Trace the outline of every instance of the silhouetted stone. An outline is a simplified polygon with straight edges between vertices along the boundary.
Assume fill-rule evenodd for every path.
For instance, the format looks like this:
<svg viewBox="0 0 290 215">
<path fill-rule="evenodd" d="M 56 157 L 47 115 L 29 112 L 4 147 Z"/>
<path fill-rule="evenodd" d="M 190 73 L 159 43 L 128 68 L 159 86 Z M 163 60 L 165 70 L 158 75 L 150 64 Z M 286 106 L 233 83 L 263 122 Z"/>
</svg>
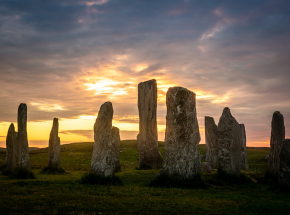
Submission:
<svg viewBox="0 0 290 215">
<path fill-rule="evenodd" d="M 218 125 L 218 130 L 219 152 L 219 168 L 223 171 L 229 174 L 234 175 L 240 175 L 241 159 L 241 131 L 239 123 L 235 119 L 231 114 L 230 110 L 227 106 L 226 108 L 224 108 L 222 116 L 220 118 Z"/>
<path fill-rule="evenodd" d="M 214 118 L 207 116 L 205 116 L 205 130 L 206 148 L 206 161 L 210 164 L 212 168 L 218 168 L 218 156 L 219 150 L 218 139 L 218 135 L 217 126 L 215 123 Z"/>
<path fill-rule="evenodd" d="M 13 123 L 11 123 L 11 124 L 8 131 L 6 141 L 6 161 L 7 169 L 11 171 L 12 171 L 16 168 L 17 150 L 17 132 L 15 132 L 15 128 Z"/>
<path fill-rule="evenodd" d="M 53 126 L 50 134 L 48 152 L 48 158 L 49 156 L 48 166 L 52 168 L 61 168 L 61 154 L 60 139 L 58 135 L 59 126 L 58 119 L 59 118 L 54 118 L 53 121 Z"/>
<path fill-rule="evenodd" d="M 139 133 L 137 136 L 137 142 L 139 158 L 139 168 L 149 168 L 158 169 L 162 167 L 163 160 L 162 156 L 158 150 L 158 143 L 157 122 L 156 118 L 157 100 L 157 87 L 156 80 L 151 80 L 139 83 L 138 88 L 138 98 L 139 120 Z"/>
<path fill-rule="evenodd" d="M 22 103 L 19 105 L 18 112 L 18 151 L 17 149 L 18 157 L 18 167 L 22 168 L 23 169 L 30 170 L 31 168 L 29 153 L 29 149 L 27 135 L 27 108 L 26 104 Z"/>
<path fill-rule="evenodd" d="M 284 119 L 282 114 L 278 111 L 277 111 L 273 113 L 273 115 L 271 125 L 271 133 L 270 146 L 270 150 L 268 164 L 268 173 L 273 176 L 275 176 L 278 174 L 279 164 L 279 154 L 282 146 L 282 142 L 285 138 L 285 134 Z"/>
<path fill-rule="evenodd" d="M 93 174 L 104 176 L 111 176 L 115 173 L 118 168 L 119 162 L 119 152 L 120 142 L 118 132 L 116 127 L 112 128 L 113 108 L 111 102 L 105 102 L 100 108 L 100 110 L 94 126 L 94 142 L 92 158 L 91 163 L 91 170 Z"/>
<path fill-rule="evenodd" d="M 202 164 L 201 162 L 200 169 L 201 172 L 210 173 L 212 172 L 212 168 L 210 164 L 207 162 L 203 162 Z"/>
<path fill-rule="evenodd" d="M 240 124 L 241 134 L 241 142 L 242 146 L 241 151 L 241 169 L 243 170 L 247 170 L 249 169 L 248 164 L 247 154 L 246 147 L 246 133 L 244 124 Z"/>
<path fill-rule="evenodd" d="M 290 139 L 287 139 L 282 141 L 282 146 L 279 155 L 279 162 L 278 175 L 278 179 L 279 183 L 285 185 L 289 188 L 290 188 Z"/>
<path fill-rule="evenodd" d="M 168 89 L 166 96 L 167 113 L 166 120 L 165 145 L 165 165 L 159 174 L 161 174 L 178 177 L 185 179 L 189 179 L 195 177 L 200 168 L 200 155 L 198 147 L 200 140 L 200 136 L 198 123 L 196 115 L 196 103 L 195 94 L 185 88 L 179 87 L 172 87 Z"/>
<path fill-rule="evenodd" d="M 119 158 L 120 146 L 121 139 L 120 141 L 120 139 L 119 128 L 113 126 L 112 130 L 112 134 L 115 146 L 115 171 L 117 172 L 121 171 L 121 166 Z"/>
</svg>

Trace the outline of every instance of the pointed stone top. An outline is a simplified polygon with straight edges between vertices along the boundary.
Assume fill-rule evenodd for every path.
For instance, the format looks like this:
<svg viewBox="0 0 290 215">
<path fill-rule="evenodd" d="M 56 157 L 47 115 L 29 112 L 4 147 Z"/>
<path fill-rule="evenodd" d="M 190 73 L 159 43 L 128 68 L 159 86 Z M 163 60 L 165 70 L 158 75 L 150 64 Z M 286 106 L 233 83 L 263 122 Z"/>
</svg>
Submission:
<svg viewBox="0 0 290 215">
<path fill-rule="evenodd" d="M 272 114 L 275 115 L 281 115 L 284 116 L 279 112 L 281 111 L 276 111 Z"/>
<path fill-rule="evenodd" d="M 231 116 L 232 118 L 232 115 L 230 109 L 227 107 L 226 106 L 223 110 L 222 116 Z"/>
<path fill-rule="evenodd" d="M 109 120 L 113 118 L 113 108 L 112 103 L 108 101 L 101 105 L 98 115 L 98 117 L 96 117 L 100 119 L 103 118 L 108 118 Z"/>
<path fill-rule="evenodd" d="M 11 130 L 15 131 L 15 128 L 13 123 L 11 123 L 9 127 L 9 130 Z"/>
</svg>

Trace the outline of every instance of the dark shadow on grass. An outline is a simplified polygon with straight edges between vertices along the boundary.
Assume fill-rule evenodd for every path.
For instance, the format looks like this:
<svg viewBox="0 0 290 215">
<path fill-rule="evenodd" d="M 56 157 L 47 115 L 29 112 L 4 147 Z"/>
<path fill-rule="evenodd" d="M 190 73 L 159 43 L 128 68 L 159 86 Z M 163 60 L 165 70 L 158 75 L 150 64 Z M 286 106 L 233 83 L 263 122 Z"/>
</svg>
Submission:
<svg viewBox="0 0 290 215">
<path fill-rule="evenodd" d="M 229 174 L 224 171 L 220 169 L 218 169 L 217 173 L 212 175 L 212 177 L 207 180 L 208 183 L 214 185 L 218 186 L 235 185 L 251 185 L 256 184 L 250 178 L 245 175 L 246 174 L 240 173 L 239 175 Z"/>
<path fill-rule="evenodd" d="M 290 193 L 290 186 L 280 184 L 278 181 L 278 177 L 269 173 L 270 172 L 266 171 L 264 177 L 263 177 L 260 182 L 264 185 L 269 187 L 267 188 L 271 191 L 284 192 Z"/>
<path fill-rule="evenodd" d="M 111 176 L 107 176 L 107 177 L 99 175 L 97 175 L 91 172 L 87 173 L 84 173 L 80 181 L 81 184 L 87 184 L 104 185 L 108 185 L 119 186 L 123 185 L 123 184 L 119 177 L 115 176 L 116 175 Z"/>
<path fill-rule="evenodd" d="M 9 176 L 10 178 L 15 179 L 35 179 L 35 177 L 34 173 L 29 170 L 21 168 L 17 168 L 11 172 Z"/>
<path fill-rule="evenodd" d="M 66 174 L 66 171 L 64 169 L 55 167 L 48 167 L 50 166 L 46 167 L 39 173 L 44 174 Z"/>
<path fill-rule="evenodd" d="M 149 186 L 154 187 L 164 187 L 171 188 L 169 187 L 182 188 L 188 188 L 193 189 L 200 188 L 204 189 L 207 187 L 202 179 L 200 174 L 196 174 L 194 177 L 190 178 L 183 178 L 178 175 L 173 175 L 173 176 L 165 174 L 160 174 L 155 177 L 155 178 L 151 180 Z"/>
</svg>

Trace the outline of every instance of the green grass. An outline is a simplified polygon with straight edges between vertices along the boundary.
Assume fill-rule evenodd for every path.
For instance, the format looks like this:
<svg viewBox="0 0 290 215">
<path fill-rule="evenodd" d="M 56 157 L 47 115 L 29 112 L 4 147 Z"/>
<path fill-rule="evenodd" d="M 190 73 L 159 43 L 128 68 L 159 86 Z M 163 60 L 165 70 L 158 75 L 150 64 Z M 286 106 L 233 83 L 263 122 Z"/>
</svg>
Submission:
<svg viewBox="0 0 290 215">
<path fill-rule="evenodd" d="M 261 183 L 231 184 L 210 181 L 217 173 L 216 169 L 212 174 L 202 174 L 201 178 L 206 184 L 207 189 L 189 189 L 181 188 L 149 187 L 150 181 L 156 177 L 158 170 L 135 170 L 138 165 L 137 141 L 122 141 L 120 149 L 121 172 L 115 174 L 122 182 L 124 186 L 82 184 L 80 181 L 85 172 L 89 172 L 93 143 L 75 143 L 61 146 L 62 154 L 62 167 L 68 174 L 40 174 L 41 170 L 47 166 L 48 160 L 46 149 L 30 152 L 32 171 L 36 177 L 35 179 L 11 179 L 7 176 L 0 174 L 0 214 L 24 214 L 139 214 L 287 214 L 290 209 L 290 193 L 279 190 L 271 190 L 269 186 Z M 242 173 L 253 178 L 262 177 L 267 164 L 264 158 L 268 154 L 268 150 L 259 150 L 247 149 L 250 169 Z M 0 152 L 0 166 L 4 164 L 5 158 L 5 152 Z M 164 143 L 160 143 L 160 152 L 164 157 Z M 200 145 L 201 154 L 205 154 L 205 145 Z"/>
</svg>

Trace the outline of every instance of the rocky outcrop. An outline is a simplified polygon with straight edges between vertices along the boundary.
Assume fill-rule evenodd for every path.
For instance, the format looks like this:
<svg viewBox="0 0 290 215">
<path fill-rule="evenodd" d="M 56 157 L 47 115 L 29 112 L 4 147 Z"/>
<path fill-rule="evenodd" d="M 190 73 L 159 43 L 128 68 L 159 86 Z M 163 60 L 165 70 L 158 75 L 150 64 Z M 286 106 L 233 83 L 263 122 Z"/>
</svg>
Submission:
<svg viewBox="0 0 290 215">
<path fill-rule="evenodd" d="M 98 116 L 94 125 L 94 142 L 92 158 L 91 163 L 91 170 L 93 174 L 104 176 L 111 176 L 115 173 L 118 168 L 119 162 L 119 155 L 120 139 L 119 132 L 118 128 L 112 127 L 113 112 L 113 108 L 111 102 L 106 102 L 101 106 L 99 111 Z"/>
<path fill-rule="evenodd" d="M 227 106 L 223 111 L 222 115 L 220 118 L 218 125 L 218 131 L 219 153 L 219 168 L 223 171 L 227 173 L 232 175 L 236 175 L 240 174 L 241 160 L 241 132 L 240 125 L 232 115 L 229 108 Z"/>
<path fill-rule="evenodd" d="M 279 156 L 279 160 L 278 177 L 278 182 L 283 185 L 286 185 L 289 189 L 290 187 L 290 139 L 287 139 L 282 141 L 282 146 L 280 150 Z"/>
<path fill-rule="evenodd" d="M 26 104 L 22 103 L 19 105 L 18 112 L 18 136 L 17 140 L 18 144 L 18 151 L 17 149 L 18 156 L 17 154 L 18 160 L 18 164 L 17 162 L 18 167 L 23 169 L 30 170 L 31 168 L 29 153 L 28 139 L 27 136 L 27 108 Z"/>
<path fill-rule="evenodd" d="M 200 136 L 199 127 L 196 114 L 196 95 L 185 88 L 179 87 L 172 87 L 168 89 L 166 96 L 167 113 L 166 120 L 165 145 L 165 165 L 159 174 L 163 174 L 171 176 L 176 176 L 182 178 L 182 179 L 194 177 L 200 168 L 200 153 L 198 147 L 200 140 Z"/>
<path fill-rule="evenodd" d="M 207 162 L 203 162 L 202 164 L 201 162 L 200 169 L 201 172 L 210 173 L 212 172 L 212 168 L 210 164 Z"/>
<path fill-rule="evenodd" d="M 219 150 L 218 139 L 218 135 L 217 126 L 215 123 L 214 118 L 207 116 L 205 116 L 205 130 L 206 148 L 206 161 L 210 164 L 212 168 L 218 168 L 218 156 Z"/>
<path fill-rule="evenodd" d="M 52 168 L 60 168 L 61 166 L 61 154 L 60 139 L 58 135 L 59 126 L 58 119 L 59 118 L 54 118 L 53 122 L 53 126 L 50 134 L 48 152 L 48 158 L 49 156 L 48 166 Z"/>
<path fill-rule="evenodd" d="M 246 133 L 244 124 L 240 124 L 241 134 L 241 148 L 242 146 L 241 151 L 241 170 L 247 170 L 249 169 L 247 156 L 246 145 Z"/>
<path fill-rule="evenodd" d="M 15 128 L 13 123 L 11 123 L 10 127 L 9 127 L 6 139 L 6 161 L 7 169 L 11 171 L 12 171 L 16 168 L 17 160 L 17 132 L 15 132 Z"/>
<path fill-rule="evenodd" d="M 138 88 L 138 98 L 139 120 L 139 133 L 137 136 L 137 142 L 139 158 L 139 168 L 143 169 L 144 168 L 149 168 L 158 169 L 162 167 L 163 160 L 162 156 L 158 150 L 158 143 L 157 122 L 156 118 L 157 102 L 157 87 L 156 80 L 151 80 L 139 83 Z"/>
<path fill-rule="evenodd" d="M 273 113 L 273 115 L 271 125 L 271 133 L 270 146 L 270 150 L 268 164 L 268 173 L 273 176 L 275 176 L 278 174 L 279 164 L 279 154 L 282 146 L 282 142 L 285 138 L 285 134 L 284 119 L 282 114 L 278 111 L 277 111 Z"/>
</svg>

